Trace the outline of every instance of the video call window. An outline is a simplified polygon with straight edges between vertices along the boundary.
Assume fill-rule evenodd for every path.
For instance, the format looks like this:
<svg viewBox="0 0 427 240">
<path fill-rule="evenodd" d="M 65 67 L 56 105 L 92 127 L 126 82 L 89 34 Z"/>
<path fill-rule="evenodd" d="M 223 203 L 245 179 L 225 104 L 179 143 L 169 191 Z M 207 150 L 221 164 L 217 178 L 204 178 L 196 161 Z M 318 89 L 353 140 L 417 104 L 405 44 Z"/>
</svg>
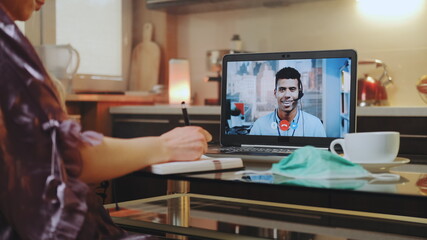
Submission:
<svg viewBox="0 0 427 240">
<path fill-rule="evenodd" d="M 247 134 L 254 135 L 293 136 L 324 137 L 341 137 L 349 131 L 348 117 L 350 88 L 350 78 L 351 60 L 346 58 L 327 58 L 323 59 L 295 59 L 291 60 L 245 61 L 227 62 L 226 103 L 229 107 L 227 111 L 228 116 L 226 134 L 237 135 L 243 135 Z M 296 87 L 288 86 L 279 86 L 276 90 L 276 74 L 281 70 L 281 76 L 299 77 L 299 81 L 281 81 L 280 84 L 296 84 Z M 290 111 L 295 106 L 293 121 L 284 123 L 278 116 L 281 111 Z M 292 95 L 290 89 L 301 91 Z M 293 97 L 284 97 L 285 91 Z"/>
</svg>

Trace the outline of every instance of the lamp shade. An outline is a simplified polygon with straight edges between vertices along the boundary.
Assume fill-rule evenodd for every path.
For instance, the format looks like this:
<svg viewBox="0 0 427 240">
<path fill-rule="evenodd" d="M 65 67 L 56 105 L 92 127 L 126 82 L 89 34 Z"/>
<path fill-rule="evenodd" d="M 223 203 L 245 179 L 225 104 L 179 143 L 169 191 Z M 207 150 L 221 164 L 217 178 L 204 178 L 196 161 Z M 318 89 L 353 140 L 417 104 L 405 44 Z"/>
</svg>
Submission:
<svg viewBox="0 0 427 240">
<path fill-rule="evenodd" d="M 170 59 L 169 64 L 169 104 L 179 104 L 183 101 L 190 102 L 190 76 L 189 61 L 184 59 Z"/>
</svg>

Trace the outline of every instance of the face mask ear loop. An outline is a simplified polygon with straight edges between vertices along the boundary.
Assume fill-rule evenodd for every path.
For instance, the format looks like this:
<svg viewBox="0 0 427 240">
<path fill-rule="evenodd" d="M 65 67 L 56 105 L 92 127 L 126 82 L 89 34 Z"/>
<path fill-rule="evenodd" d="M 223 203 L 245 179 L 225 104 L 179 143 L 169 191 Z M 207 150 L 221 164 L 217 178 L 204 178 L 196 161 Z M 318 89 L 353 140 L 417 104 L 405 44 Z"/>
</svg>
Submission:
<svg viewBox="0 0 427 240">
<path fill-rule="evenodd" d="M 380 181 L 396 181 L 400 180 L 400 175 L 396 174 L 388 173 L 382 173 L 378 174 L 371 174 L 371 177 L 375 178 L 368 182 L 371 183 L 372 183 Z"/>
</svg>

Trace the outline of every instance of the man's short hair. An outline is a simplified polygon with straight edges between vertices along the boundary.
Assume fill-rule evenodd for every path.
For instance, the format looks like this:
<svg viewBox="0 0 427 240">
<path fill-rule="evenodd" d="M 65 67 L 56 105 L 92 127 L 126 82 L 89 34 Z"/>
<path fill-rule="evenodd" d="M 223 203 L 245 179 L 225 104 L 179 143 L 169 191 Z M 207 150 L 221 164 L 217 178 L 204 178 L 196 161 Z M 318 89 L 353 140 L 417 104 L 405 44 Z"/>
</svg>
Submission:
<svg viewBox="0 0 427 240">
<path fill-rule="evenodd" d="M 275 86 L 276 89 L 277 87 L 277 82 L 281 79 L 297 79 L 298 81 L 298 87 L 300 88 L 301 84 L 301 79 L 300 81 L 301 75 L 295 68 L 289 67 L 284 67 L 276 73 Z M 300 90 L 302 89 L 298 89 Z"/>
</svg>

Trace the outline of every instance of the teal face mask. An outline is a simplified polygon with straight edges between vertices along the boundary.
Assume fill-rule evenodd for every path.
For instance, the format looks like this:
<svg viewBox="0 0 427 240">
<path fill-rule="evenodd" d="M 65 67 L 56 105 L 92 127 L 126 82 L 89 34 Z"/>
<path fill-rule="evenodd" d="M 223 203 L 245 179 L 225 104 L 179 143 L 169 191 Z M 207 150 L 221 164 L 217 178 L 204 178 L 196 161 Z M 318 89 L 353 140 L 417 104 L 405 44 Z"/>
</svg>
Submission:
<svg viewBox="0 0 427 240">
<path fill-rule="evenodd" d="M 297 150 L 287 157 L 281 160 L 280 162 L 273 164 L 271 171 L 274 174 L 297 179 L 346 179 L 369 178 L 374 178 L 385 181 L 399 180 L 400 176 L 396 174 L 373 174 L 366 170 L 358 164 L 353 163 L 343 158 L 328 151 L 315 148 L 310 146 L 306 146 Z"/>
<path fill-rule="evenodd" d="M 279 162 L 272 165 L 271 169 L 265 172 L 245 170 L 237 173 L 250 174 L 261 174 L 268 175 L 274 174 L 273 179 L 264 179 L 264 182 L 271 182 L 283 184 L 298 185 L 318 187 L 328 187 L 354 189 L 362 186 L 366 183 L 374 181 L 396 181 L 400 179 L 400 175 L 387 173 L 373 174 L 366 170 L 358 164 L 353 163 L 344 158 L 325 150 L 318 149 L 310 146 L 306 146 L 295 151 L 290 155 Z"/>
<path fill-rule="evenodd" d="M 319 188 L 338 189 L 346 189 L 351 190 L 358 189 L 366 185 L 369 185 L 370 181 L 364 178 L 352 179 L 318 179 L 296 178 L 290 178 L 279 175 L 274 175 L 274 183 L 277 184 L 291 185 L 311 187 Z"/>
</svg>

